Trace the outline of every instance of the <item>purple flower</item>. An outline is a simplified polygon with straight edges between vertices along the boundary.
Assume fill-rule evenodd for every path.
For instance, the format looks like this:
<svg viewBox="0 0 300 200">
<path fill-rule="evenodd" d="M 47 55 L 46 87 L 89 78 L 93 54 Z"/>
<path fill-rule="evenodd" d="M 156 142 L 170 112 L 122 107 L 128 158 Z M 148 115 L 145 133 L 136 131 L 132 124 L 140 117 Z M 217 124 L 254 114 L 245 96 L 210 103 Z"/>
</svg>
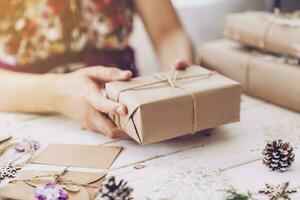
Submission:
<svg viewBox="0 0 300 200">
<path fill-rule="evenodd" d="M 40 149 L 41 148 L 41 144 L 38 142 L 40 141 L 34 140 L 32 142 L 34 150 L 36 151 Z"/>
<path fill-rule="evenodd" d="M 23 144 L 17 144 L 19 145 L 15 146 L 15 150 L 18 152 L 25 152 L 25 145 Z"/>
<path fill-rule="evenodd" d="M 25 140 L 23 141 L 15 147 L 15 150 L 18 152 L 25 152 L 26 148 L 28 148 L 28 144 L 29 145 L 27 140 Z M 35 151 L 40 149 L 41 148 L 41 144 L 37 141 L 36 140 L 32 140 L 31 142 L 34 150 L 35 150 Z"/>
<path fill-rule="evenodd" d="M 37 198 L 39 200 L 67 200 L 68 198 L 67 192 L 65 190 L 58 186 L 54 184 L 49 183 L 37 187 L 34 192 L 35 194 L 35 198 Z"/>
</svg>

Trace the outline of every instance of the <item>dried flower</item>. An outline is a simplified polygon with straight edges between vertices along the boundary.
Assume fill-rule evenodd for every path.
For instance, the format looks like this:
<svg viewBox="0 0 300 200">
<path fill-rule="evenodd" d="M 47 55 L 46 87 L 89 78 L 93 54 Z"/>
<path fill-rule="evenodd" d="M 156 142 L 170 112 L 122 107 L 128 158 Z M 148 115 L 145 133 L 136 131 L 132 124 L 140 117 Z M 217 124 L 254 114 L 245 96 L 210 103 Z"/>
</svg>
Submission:
<svg viewBox="0 0 300 200">
<path fill-rule="evenodd" d="M 24 140 L 18 144 L 15 148 L 16 151 L 19 152 L 25 152 L 26 148 L 28 148 L 29 143 L 28 140 Z M 33 149 L 36 151 L 40 149 L 41 148 L 41 144 L 37 141 L 35 140 L 30 141 L 31 144 Z"/>
<path fill-rule="evenodd" d="M 35 151 L 39 150 L 41 147 L 41 146 L 40 142 L 36 140 L 32 140 L 32 144 Z"/>
<path fill-rule="evenodd" d="M 15 149 L 17 152 L 25 152 L 25 146 L 22 144 L 20 144 L 16 146 Z"/>
<path fill-rule="evenodd" d="M 38 200 L 66 200 L 68 199 L 68 195 L 66 191 L 60 187 L 54 184 L 49 183 L 37 187 L 34 192 L 35 196 Z"/>
</svg>

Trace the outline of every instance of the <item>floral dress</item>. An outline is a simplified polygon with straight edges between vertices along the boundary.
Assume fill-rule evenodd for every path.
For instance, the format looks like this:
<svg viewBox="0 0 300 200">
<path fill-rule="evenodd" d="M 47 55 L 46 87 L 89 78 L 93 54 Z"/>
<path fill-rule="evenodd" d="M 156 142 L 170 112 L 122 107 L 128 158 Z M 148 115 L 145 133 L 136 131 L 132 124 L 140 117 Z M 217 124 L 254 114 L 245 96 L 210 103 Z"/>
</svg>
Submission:
<svg viewBox="0 0 300 200">
<path fill-rule="evenodd" d="M 10 69 L 18 68 L 22 71 L 26 71 L 26 67 L 33 66 L 37 63 L 50 63 L 57 58 L 61 58 L 66 55 L 76 55 L 81 58 L 85 59 L 88 65 L 100 64 L 105 65 L 118 65 L 123 62 L 133 68 L 134 63 L 132 50 L 127 46 L 129 36 L 132 31 L 133 21 L 133 9 L 130 0 L 1 0 L 0 5 L 0 66 Z"/>
</svg>

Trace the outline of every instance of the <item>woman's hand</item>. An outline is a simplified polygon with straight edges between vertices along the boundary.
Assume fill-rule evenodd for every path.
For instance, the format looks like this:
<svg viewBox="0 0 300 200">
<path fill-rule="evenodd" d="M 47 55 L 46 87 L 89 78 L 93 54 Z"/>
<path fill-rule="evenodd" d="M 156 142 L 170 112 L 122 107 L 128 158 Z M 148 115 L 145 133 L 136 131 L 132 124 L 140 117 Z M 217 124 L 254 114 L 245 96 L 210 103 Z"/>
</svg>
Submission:
<svg viewBox="0 0 300 200">
<path fill-rule="evenodd" d="M 162 70 L 168 69 L 170 66 L 174 66 L 178 69 L 185 69 L 187 65 L 178 64 L 177 66 L 174 65 L 176 60 L 184 60 L 190 63 L 195 63 L 195 54 L 193 45 L 191 40 L 181 23 L 173 6 L 171 0 L 155 0 L 147 1 L 133 0 L 134 5 L 135 9 L 140 16 L 147 30 L 159 60 Z"/>
<path fill-rule="evenodd" d="M 97 67 L 91 67 L 82 69 L 72 73 L 59 75 L 54 82 L 54 104 L 55 110 L 78 121 L 87 129 L 103 133 L 111 138 L 126 137 L 128 136 L 121 130 L 117 128 L 111 120 L 106 117 L 103 113 L 110 113 L 123 116 L 127 114 L 127 109 L 124 104 L 111 101 L 100 94 L 100 89 L 104 86 L 105 82 L 121 80 L 128 80 L 132 77 L 132 73 L 129 71 L 123 71 L 116 68 Z"/>
</svg>

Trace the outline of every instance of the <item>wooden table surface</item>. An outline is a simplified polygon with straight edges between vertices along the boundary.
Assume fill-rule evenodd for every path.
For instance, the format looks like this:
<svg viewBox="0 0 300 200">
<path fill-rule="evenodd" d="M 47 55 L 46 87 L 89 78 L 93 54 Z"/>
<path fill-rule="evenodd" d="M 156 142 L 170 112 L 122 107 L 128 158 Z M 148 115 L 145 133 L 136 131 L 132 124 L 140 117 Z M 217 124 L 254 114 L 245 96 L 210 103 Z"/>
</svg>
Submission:
<svg viewBox="0 0 300 200">
<path fill-rule="evenodd" d="M 40 141 L 43 147 L 50 143 L 62 143 L 93 144 L 109 146 L 122 146 L 124 149 L 107 174 L 126 179 L 134 189 L 134 199 L 176 199 L 199 200 L 224 199 L 223 193 L 220 189 L 226 186 L 231 185 L 244 192 L 248 190 L 255 192 L 263 188 L 265 183 L 277 184 L 289 180 L 292 187 L 300 187 L 300 154 L 299 150 L 300 138 L 300 114 L 254 98 L 243 95 L 241 109 L 241 122 L 222 126 L 211 131 L 209 137 L 207 133 L 190 135 L 160 143 L 142 146 L 131 140 L 112 140 L 102 135 L 84 130 L 78 123 L 61 116 L 47 116 L 4 113 L 0 113 L 0 134 L 10 133 L 19 137 L 27 137 Z M 285 173 L 270 172 L 260 161 L 261 153 L 265 142 L 275 138 L 280 138 L 290 142 L 295 148 L 296 159 L 292 167 Z M 47 169 L 52 170 L 62 169 L 62 167 L 35 165 L 28 165 L 23 169 Z M 95 171 L 99 170 L 73 168 L 73 170 Z M 300 193 L 293 195 L 291 199 L 300 199 Z"/>
</svg>

